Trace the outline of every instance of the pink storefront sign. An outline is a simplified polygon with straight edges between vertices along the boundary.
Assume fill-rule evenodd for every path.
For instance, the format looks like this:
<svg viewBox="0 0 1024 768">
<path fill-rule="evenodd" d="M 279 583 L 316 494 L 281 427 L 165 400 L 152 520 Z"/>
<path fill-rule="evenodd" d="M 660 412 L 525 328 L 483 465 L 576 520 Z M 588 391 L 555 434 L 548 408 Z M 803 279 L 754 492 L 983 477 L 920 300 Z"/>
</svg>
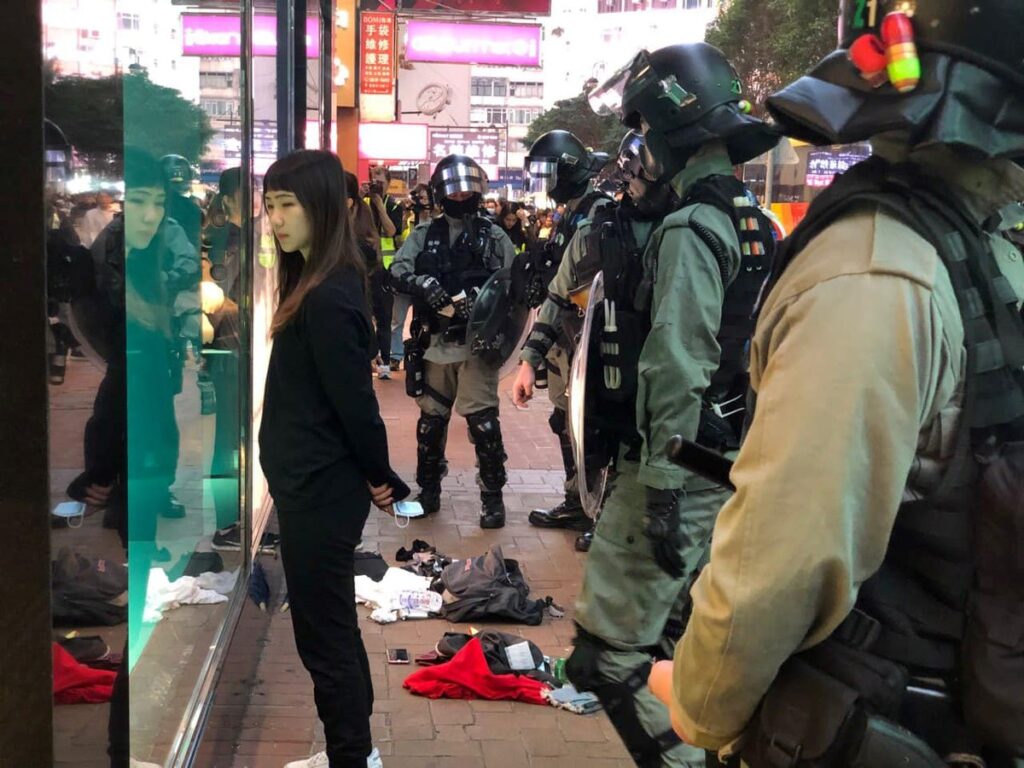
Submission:
<svg viewBox="0 0 1024 768">
<path fill-rule="evenodd" d="M 236 57 L 240 55 L 241 45 L 240 20 L 238 16 L 226 14 L 182 14 L 182 54 L 188 56 L 213 56 Z M 275 56 L 277 51 L 277 38 L 276 17 L 271 15 L 256 15 L 253 20 L 253 55 L 258 56 Z M 316 58 L 319 54 L 319 25 L 315 16 L 306 19 L 306 36 L 307 58 Z"/>
<path fill-rule="evenodd" d="M 407 61 L 482 64 L 535 67 L 540 66 L 541 26 L 531 25 L 488 24 L 410 20 L 406 26 L 405 54 Z"/>
</svg>

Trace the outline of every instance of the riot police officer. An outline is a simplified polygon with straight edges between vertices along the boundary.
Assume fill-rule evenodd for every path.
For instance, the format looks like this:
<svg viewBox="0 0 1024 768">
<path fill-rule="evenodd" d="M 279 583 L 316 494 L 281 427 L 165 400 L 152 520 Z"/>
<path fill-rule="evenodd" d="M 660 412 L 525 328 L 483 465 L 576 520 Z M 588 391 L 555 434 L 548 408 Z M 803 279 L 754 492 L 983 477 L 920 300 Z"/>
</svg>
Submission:
<svg viewBox="0 0 1024 768">
<path fill-rule="evenodd" d="M 487 176 L 476 162 L 463 155 L 449 155 L 439 162 L 429 181 L 434 204 L 439 204 L 444 214 L 415 228 L 398 252 L 390 272 L 395 289 L 414 298 L 413 338 L 406 342 L 406 385 L 408 394 L 416 396 L 421 412 L 417 425 L 417 482 L 420 487 L 419 500 L 427 514 L 436 513 L 440 506 L 441 482 L 448 470 L 444 454 L 449 420 L 453 409 L 466 418 L 477 456 L 482 508 L 479 525 L 484 528 L 503 528 L 506 515 L 501 492 L 506 480 L 505 455 L 500 426 L 497 387 L 500 361 L 472 352 L 467 342 L 467 328 L 476 298 L 494 273 L 511 266 L 516 251 L 506 234 L 479 213 L 482 196 L 488 189 Z"/>
<path fill-rule="evenodd" d="M 670 463 L 663 448 L 671 435 L 680 433 L 718 452 L 736 449 L 739 433 L 735 393 L 745 393 L 744 343 L 751 330 L 749 316 L 770 266 L 771 228 L 732 169 L 774 147 L 779 135 L 740 106 L 741 85 L 729 61 L 715 48 L 701 42 L 642 52 L 590 96 L 595 108 L 611 110 L 645 138 L 639 152 L 641 174 L 648 179 L 669 184 L 678 200 L 649 240 L 641 260 L 610 260 L 602 265 L 604 301 L 587 308 L 588 320 L 597 338 L 584 340 L 599 375 L 587 375 L 586 400 L 593 399 L 618 422 L 604 425 L 618 447 L 615 482 L 595 530 L 576 614 L 577 634 L 566 672 L 577 688 L 594 691 L 637 765 L 643 768 L 704 766 L 704 752 L 682 743 L 645 683 L 654 657 L 667 658 L 681 631 L 688 585 L 706 557 L 713 520 L 728 491 Z M 574 380 L 572 398 L 580 395 Z"/>
<path fill-rule="evenodd" d="M 530 523 L 539 527 L 589 530 L 591 523 L 580 503 L 567 427 L 566 382 L 570 359 L 569 348 L 575 331 L 576 311 L 560 316 L 560 310 L 569 310 L 572 306 L 567 299 L 548 295 L 548 287 L 558 270 L 567 249 L 581 223 L 593 216 L 596 211 L 613 201 L 606 194 L 595 189 L 593 179 L 607 163 L 608 155 L 591 151 L 570 131 L 554 130 L 541 135 L 533 144 L 524 162 L 527 192 L 548 197 L 566 208 L 553 233 L 543 246 L 529 251 L 517 260 L 517 268 L 522 269 L 526 303 L 532 307 L 541 307 L 541 314 L 530 334 L 541 338 L 525 349 L 517 380 L 517 386 L 528 380 L 531 388 L 538 369 L 546 369 L 548 397 L 554 407 L 548 423 L 559 442 L 566 476 L 564 501 L 550 510 L 533 510 L 529 516 Z M 557 314 L 559 322 L 550 322 Z"/>
<path fill-rule="evenodd" d="M 656 183 L 644 176 L 640 166 L 640 150 L 644 144 L 640 132 L 630 130 L 621 141 L 613 171 L 605 175 L 608 189 L 622 194 L 622 202 L 595 207 L 593 218 L 581 221 L 562 258 L 557 272 L 547 288 L 547 295 L 520 356 L 521 364 L 513 389 L 513 401 L 521 407 L 532 397 L 538 371 L 555 348 L 559 330 L 568 322 L 575 323 L 581 310 L 586 306 L 583 293 L 601 267 L 603 251 L 606 259 L 612 257 L 606 252 L 613 248 L 616 257 L 639 262 L 648 239 L 666 213 L 672 209 L 675 196 L 667 182 Z M 550 511 L 534 510 L 529 517 L 531 523 L 540 527 L 577 527 L 584 531 L 576 540 L 577 551 L 588 551 L 592 540 L 593 518 L 584 510 L 580 496 L 580 483 L 588 481 L 586 477 L 577 477 L 573 451 L 569 438 L 566 412 L 567 400 L 563 392 L 552 418 L 557 428 L 567 477 L 565 501 Z"/>
<path fill-rule="evenodd" d="M 992 215 L 1024 191 L 1024 65 L 1020 53 L 1024 14 L 1011 0 L 863 2 L 844 1 L 839 48 L 767 104 L 789 134 L 822 145 L 871 140 L 874 156 L 843 174 L 812 203 L 806 218 L 782 246 L 752 341 L 750 368 L 752 419 L 731 475 L 737 491 L 717 518 L 713 555 L 692 589 L 692 615 L 671 667 L 659 667 L 650 682 L 670 700 L 675 728 L 694 744 L 732 755 L 742 735 L 742 761 L 754 768 L 795 765 L 826 754 L 822 764 L 849 766 L 1010 766 L 1024 758 L 1024 644 L 1020 635 L 1022 550 L 1006 543 L 1022 530 L 1024 478 L 1024 331 L 1018 310 L 1024 286 L 998 271 L 1000 240 L 987 232 Z M 875 53 L 890 44 L 890 66 Z"/>
</svg>

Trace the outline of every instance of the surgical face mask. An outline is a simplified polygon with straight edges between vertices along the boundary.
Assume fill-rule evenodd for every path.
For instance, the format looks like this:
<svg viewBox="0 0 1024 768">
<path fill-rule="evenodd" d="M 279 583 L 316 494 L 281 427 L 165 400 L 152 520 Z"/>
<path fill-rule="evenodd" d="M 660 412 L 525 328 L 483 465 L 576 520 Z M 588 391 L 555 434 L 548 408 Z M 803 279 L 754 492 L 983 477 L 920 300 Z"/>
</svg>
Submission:
<svg viewBox="0 0 1024 768">
<path fill-rule="evenodd" d="M 442 208 L 445 214 L 453 218 L 461 218 L 465 216 L 470 216 L 476 213 L 479 208 L 479 196 L 474 195 L 465 200 L 457 201 L 446 197 L 442 202 Z"/>
</svg>

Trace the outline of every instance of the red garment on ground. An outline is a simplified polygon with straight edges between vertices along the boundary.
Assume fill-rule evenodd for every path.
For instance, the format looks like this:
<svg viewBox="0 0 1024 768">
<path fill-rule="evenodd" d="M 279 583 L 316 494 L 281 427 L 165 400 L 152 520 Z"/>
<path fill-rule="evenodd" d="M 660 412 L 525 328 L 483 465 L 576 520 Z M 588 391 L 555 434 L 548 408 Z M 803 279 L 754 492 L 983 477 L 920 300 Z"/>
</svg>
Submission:
<svg viewBox="0 0 1024 768">
<path fill-rule="evenodd" d="M 541 695 L 549 687 L 529 677 L 512 674 L 495 675 L 489 668 L 479 639 L 474 637 L 447 663 L 421 669 L 409 675 L 402 686 L 416 694 L 435 699 L 442 698 L 467 699 L 514 700 L 546 706 L 548 702 Z"/>
<path fill-rule="evenodd" d="M 115 671 L 93 669 L 76 661 L 73 656 L 57 643 L 52 643 L 53 672 L 53 691 L 55 704 L 102 703 L 110 700 L 116 675 Z"/>
</svg>

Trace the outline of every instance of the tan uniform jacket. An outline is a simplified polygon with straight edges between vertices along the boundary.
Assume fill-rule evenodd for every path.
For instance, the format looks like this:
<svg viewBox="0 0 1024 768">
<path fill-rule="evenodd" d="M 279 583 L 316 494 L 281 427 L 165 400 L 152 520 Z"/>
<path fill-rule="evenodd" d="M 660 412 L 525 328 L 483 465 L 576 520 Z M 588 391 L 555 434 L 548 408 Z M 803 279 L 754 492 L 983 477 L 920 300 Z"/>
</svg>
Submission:
<svg viewBox="0 0 1024 768">
<path fill-rule="evenodd" d="M 675 653 L 673 711 L 688 737 L 700 747 L 730 751 L 782 664 L 792 653 L 823 641 L 851 611 L 860 585 L 880 567 L 901 499 L 929 493 L 950 455 L 959 416 L 966 357 L 962 323 L 948 275 L 933 248 L 905 226 L 882 214 L 865 212 L 838 221 L 818 236 L 798 255 L 766 300 L 751 346 L 751 386 L 757 396 L 755 417 L 731 476 L 738 490 L 721 511 L 714 532 L 711 561 L 692 589 L 693 615 Z M 912 159 L 962 195 L 980 220 L 1013 199 L 1024 199 L 1024 171 L 1004 161 L 972 166 L 945 147 L 914 154 Z"/>
</svg>

